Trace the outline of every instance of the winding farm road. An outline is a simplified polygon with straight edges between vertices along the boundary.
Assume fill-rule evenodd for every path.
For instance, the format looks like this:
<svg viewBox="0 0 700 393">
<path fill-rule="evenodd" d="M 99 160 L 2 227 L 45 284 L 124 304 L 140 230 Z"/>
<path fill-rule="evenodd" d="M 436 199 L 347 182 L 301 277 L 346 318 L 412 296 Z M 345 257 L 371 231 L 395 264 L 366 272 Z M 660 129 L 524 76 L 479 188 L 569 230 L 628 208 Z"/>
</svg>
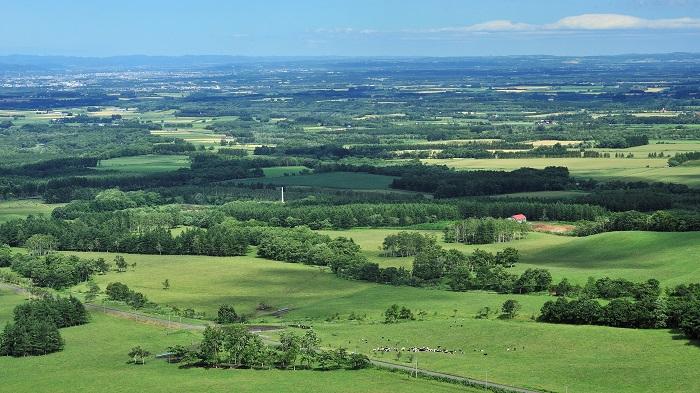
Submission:
<svg viewBox="0 0 700 393">
<path fill-rule="evenodd" d="M 377 360 L 370 360 L 375 367 L 398 371 L 406 372 L 413 375 L 417 374 L 433 378 L 437 378 L 467 385 L 498 389 L 502 391 L 517 393 L 541 393 L 541 391 L 517 387 L 476 379 L 418 368 L 414 367 Z M 134 312 L 126 311 L 91 303 L 85 303 L 86 308 L 96 311 L 102 312 L 120 318 L 127 319 L 142 323 L 175 329 L 192 330 L 204 330 L 207 325 L 217 325 L 213 323 L 203 324 L 196 324 L 184 323 Z M 8 289 L 18 294 L 29 294 L 29 291 L 22 287 L 12 284 L 0 282 L 0 289 Z M 272 330 L 270 326 L 257 326 L 253 325 L 249 327 L 249 331 L 256 333 L 268 330 Z"/>
</svg>

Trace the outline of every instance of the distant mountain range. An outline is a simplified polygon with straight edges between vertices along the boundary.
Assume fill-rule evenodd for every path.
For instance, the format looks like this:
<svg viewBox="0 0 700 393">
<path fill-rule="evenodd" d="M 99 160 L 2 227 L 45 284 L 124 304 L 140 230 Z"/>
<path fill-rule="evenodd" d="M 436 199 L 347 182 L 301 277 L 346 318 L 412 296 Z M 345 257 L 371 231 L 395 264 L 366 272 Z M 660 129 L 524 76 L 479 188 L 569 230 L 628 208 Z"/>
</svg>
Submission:
<svg viewBox="0 0 700 393">
<path fill-rule="evenodd" d="M 248 66 L 277 64 L 282 65 L 342 65 L 351 67 L 356 66 L 404 66 L 411 64 L 420 68 L 472 66 L 478 64 L 489 66 L 522 65 L 535 61 L 543 64 L 576 66 L 595 63 L 599 65 L 616 64 L 671 62 L 694 64 L 700 64 L 700 53 L 673 53 L 669 54 L 640 54 L 584 57 L 576 56 L 533 56 L 469 57 L 256 57 L 221 55 L 152 56 L 138 55 L 102 57 L 52 56 L 24 55 L 0 55 L 0 72 L 73 72 L 96 71 L 153 70 L 181 70 L 208 69 L 233 66 Z"/>
</svg>

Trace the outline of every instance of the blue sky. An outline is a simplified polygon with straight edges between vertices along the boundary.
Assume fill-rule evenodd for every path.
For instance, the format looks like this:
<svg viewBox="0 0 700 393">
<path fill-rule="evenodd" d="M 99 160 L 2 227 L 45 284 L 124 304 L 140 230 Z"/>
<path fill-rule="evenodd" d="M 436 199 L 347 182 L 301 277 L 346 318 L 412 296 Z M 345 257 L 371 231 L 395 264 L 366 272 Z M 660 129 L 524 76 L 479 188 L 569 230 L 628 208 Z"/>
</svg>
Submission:
<svg viewBox="0 0 700 393">
<path fill-rule="evenodd" d="M 354 0 L 226 1 L 204 0 L 192 1 L 134 0 L 104 1 L 97 0 L 47 1 L 3 0 L 0 9 L 0 54 L 23 54 L 101 56 L 136 54 L 158 55 L 221 54 L 259 56 L 332 55 L 355 56 L 456 56 L 530 54 L 585 55 L 628 53 L 700 52 L 700 0 L 493 0 L 489 1 L 451 0 Z"/>
</svg>

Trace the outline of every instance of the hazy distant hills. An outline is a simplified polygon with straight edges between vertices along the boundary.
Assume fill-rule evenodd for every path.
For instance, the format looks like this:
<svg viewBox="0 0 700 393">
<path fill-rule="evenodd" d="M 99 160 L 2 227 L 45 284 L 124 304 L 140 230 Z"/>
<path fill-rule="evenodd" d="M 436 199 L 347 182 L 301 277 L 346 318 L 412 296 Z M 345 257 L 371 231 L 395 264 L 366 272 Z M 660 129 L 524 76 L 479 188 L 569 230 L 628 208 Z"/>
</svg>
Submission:
<svg viewBox="0 0 700 393">
<path fill-rule="evenodd" d="M 281 66 L 299 66 L 303 65 L 316 66 L 330 65 L 351 68 L 372 66 L 384 68 L 402 68 L 406 67 L 430 69 L 476 67 L 529 67 L 533 65 L 555 67 L 587 67 L 593 64 L 600 66 L 629 65 L 633 64 L 676 63 L 688 66 L 700 65 L 700 54 L 692 53 L 673 53 L 671 54 L 656 54 L 583 57 L 533 56 L 473 57 L 258 57 L 214 55 L 156 56 L 138 55 L 103 57 L 12 55 L 0 56 L 0 72 L 76 72 L 142 70 L 184 70 L 211 69 L 234 66 L 251 66 L 277 64 Z"/>
</svg>

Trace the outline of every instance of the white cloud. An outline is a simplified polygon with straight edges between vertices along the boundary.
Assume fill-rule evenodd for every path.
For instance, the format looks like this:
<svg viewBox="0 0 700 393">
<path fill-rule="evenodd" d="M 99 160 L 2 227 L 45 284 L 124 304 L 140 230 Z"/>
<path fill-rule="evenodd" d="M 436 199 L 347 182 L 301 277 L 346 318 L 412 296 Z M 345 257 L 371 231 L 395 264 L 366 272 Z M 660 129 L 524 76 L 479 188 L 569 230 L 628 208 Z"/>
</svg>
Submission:
<svg viewBox="0 0 700 393">
<path fill-rule="evenodd" d="M 612 30 L 635 29 L 675 29 L 700 28 L 700 19 L 687 17 L 671 19 L 647 19 L 621 14 L 582 14 L 584 15 L 572 16 L 563 18 L 552 24 L 544 25 L 540 25 L 541 29 L 552 30 Z"/>
<path fill-rule="evenodd" d="M 519 23 L 508 20 L 495 20 L 492 21 L 481 23 L 459 28 L 446 28 L 441 31 L 466 31 L 477 32 L 500 31 L 520 31 L 533 30 L 536 26 L 525 23 Z"/>
<path fill-rule="evenodd" d="M 331 28 L 319 28 L 311 32 L 323 35 L 371 36 L 380 35 L 389 35 L 412 39 L 444 39 L 448 36 L 486 35 L 492 33 L 510 33 L 533 34 L 573 34 L 590 32 L 613 31 L 627 31 L 631 33 L 640 33 L 646 31 L 673 30 L 695 31 L 700 29 L 700 18 L 687 17 L 660 19 L 648 19 L 622 14 L 596 14 L 592 13 L 565 17 L 551 23 L 534 24 L 509 20 L 495 20 L 464 26 L 442 27 L 423 29 L 407 29 L 394 31 L 386 30 L 362 29 L 349 27 Z"/>
<path fill-rule="evenodd" d="M 700 19 L 688 17 L 668 19 L 648 19 L 622 14 L 584 14 L 580 15 L 565 17 L 553 23 L 545 24 L 531 24 L 506 20 L 496 20 L 460 27 L 453 27 L 425 30 L 432 33 L 447 32 L 509 32 L 575 30 L 583 31 L 588 30 L 638 30 L 653 29 L 657 30 L 664 29 L 700 29 Z"/>
</svg>

